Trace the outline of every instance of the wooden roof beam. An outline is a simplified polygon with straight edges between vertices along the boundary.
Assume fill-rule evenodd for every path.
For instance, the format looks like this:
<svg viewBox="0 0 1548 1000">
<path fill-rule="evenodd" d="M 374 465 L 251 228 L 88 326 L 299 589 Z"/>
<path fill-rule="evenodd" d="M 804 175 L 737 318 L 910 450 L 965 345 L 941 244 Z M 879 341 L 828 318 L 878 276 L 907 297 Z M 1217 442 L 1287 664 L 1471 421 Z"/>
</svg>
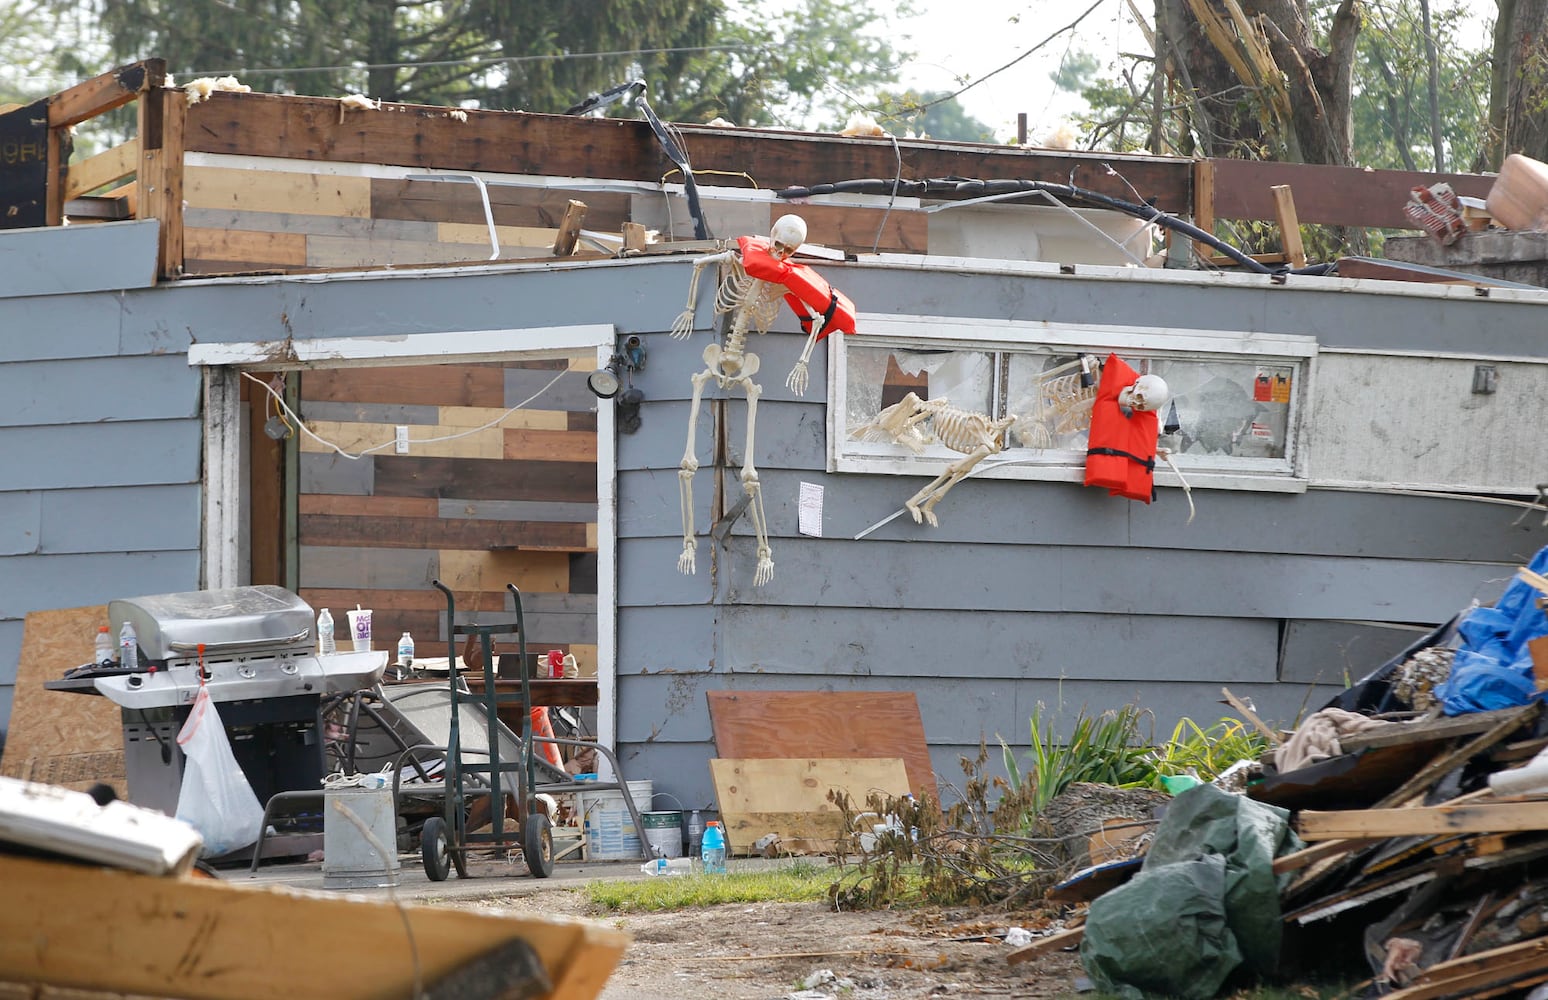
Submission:
<svg viewBox="0 0 1548 1000">
<path fill-rule="evenodd" d="M 49 98 L 49 127 L 60 128 L 77 124 L 135 100 L 143 92 L 164 86 L 166 74 L 165 59 L 153 58 L 122 66 L 76 85 Z"/>
</svg>

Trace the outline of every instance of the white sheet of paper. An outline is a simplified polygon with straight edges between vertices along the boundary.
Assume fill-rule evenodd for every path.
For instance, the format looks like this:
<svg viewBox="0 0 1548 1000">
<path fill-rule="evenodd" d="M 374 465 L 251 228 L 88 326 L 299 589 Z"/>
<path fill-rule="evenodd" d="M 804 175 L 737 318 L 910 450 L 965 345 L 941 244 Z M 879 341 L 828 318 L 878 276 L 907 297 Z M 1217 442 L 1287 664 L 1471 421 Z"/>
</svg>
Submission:
<svg viewBox="0 0 1548 1000">
<path fill-rule="evenodd" d="M 819 484 L 804 482 L 800 484 L 798 503 L 798 531 L 803 534 L 818 537 L 822 537 L 823 505 L 823 497 L 824 487 Z"/>
</svg>

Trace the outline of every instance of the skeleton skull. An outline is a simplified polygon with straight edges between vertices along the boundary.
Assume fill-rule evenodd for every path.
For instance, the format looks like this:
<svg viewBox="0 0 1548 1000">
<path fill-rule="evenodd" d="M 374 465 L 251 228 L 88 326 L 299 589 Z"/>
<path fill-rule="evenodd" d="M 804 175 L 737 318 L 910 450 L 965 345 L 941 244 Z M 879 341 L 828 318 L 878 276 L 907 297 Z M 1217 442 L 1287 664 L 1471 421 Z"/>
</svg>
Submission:
<svg viewBox="0 0 1548 1000">
<path fill-rule="evenodd" d="M 1157 411 L 1164 407 L 1170 398 L 1170 391 L 1165 381 L 1155 374 L 1145 374 L 1139 376 L 1134 384 L 1120 391 L 1118 398 L 1119 404 L 1137 411 L 1148 412 Z"/>
<path fill-rule="evenodd" d="M 801 217 L 792 214 L 788 214 L 779 218 L 773 225 L 771 232 L 774 255 L 782 259 L 792 256 L 807 237 L 807 225 Z"/>
</svg>

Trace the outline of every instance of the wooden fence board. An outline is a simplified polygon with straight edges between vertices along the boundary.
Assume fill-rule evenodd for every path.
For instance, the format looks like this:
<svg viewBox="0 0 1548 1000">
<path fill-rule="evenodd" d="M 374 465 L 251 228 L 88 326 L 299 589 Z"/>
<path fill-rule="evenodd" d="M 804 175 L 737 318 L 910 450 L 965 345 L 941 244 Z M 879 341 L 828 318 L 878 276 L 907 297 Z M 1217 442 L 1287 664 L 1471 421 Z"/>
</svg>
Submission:
<svg viewBox="0 0 1548 1000">
<path fill-rule="evenodd" d="M 217 261 L 272 266 L 305 267 L 307 258 L 306 237 L 300 234 L 261 232 L 229 229 L 187 228 L 185 232 L 185 254 L 206 264 Z"/>
<path fill-rule="evenodd" d="M 769 833 L 777 833 L 785 842 L 802 841 L 816 849 L 829 849 L 843 830 L 843 814 L 828 798 L 830 791 L 844 791 L 861 811 L 871 792 L 898 798 L 909 791 L 909 777 L 901 758 L 753 759 L 712 758 L 710 762 L 718 807 L 731 852 L 749 854 L 755 841 Z"/>
<path fill-rule="evenodd" d="M 503 458 L 510 460 L 533 460 L 575 462 L 595 461 L 596 455 L 597 437 L 595 433 L 567 430 L 547 430 L 524 428 L 511 428 L 504 431 Z"/>
<path fill-rule="evenodd" d="M 913 794 L 938 796 L 917 700 L 912 692 L 752 691 L 712 691 L 707 693 L 717 755 L 724 758 L 763 759 L 899 757 L 904 761 Z"/>
<path fill-rule="evenodd" d="M 112 785 L 121 797 L 127 797 L 119 708 L 105 698 L 70 692 L 48 691 L 43 682 L 61 678 L 66 670 L 92 660 L 97 626 L 108 623 L 106 605 L 75 608 L 32 612 L 26 615 L 13 704 L 0 774 L 83 790 L 100 781 Z"/>
<path fill-rule="evenodd" d="M 194 166 L 185 169 L 185 199 L 189 207 L 211 209 L 242 209 L 313 215 L 365 218 L 371 216 L 370 178 L 270 170 Z"/>
<path fill-rule="evenodd" d="M 303 514 L 299 520 L 299 537 L 302 545 L 364 546 L 382 548 L 442 549 L 481 549 L 500 548 L 572 551 L 584 548 L 586 544 L 585 525 L 544 522 L 522 522 L 390 517 L 384 518 L 313 514 Z"/>
</svg>

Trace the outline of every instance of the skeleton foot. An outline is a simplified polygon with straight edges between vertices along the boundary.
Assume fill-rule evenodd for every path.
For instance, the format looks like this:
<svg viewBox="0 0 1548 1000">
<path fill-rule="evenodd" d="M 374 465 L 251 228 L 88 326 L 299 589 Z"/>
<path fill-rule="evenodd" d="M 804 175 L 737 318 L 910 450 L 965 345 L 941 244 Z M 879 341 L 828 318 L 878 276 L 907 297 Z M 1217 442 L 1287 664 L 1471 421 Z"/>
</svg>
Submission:
<svg viewBox="0 0 1548 1000">
<path fill-rule="evenodd" d="M 911 502 L 905 504 L 906 508 L 912 516 L 916 524 L 921 522 L 922 518 L 922 511 L 919 506 Z"/>
<path fill-rule="evenodd" d="M 807 363 L 803 360 L 799 360 L 788 376 L 786 383 L 787 387 L 798 396 L 803 396 L 808 386 L 808 372 Z"/>
<path fill-rule="evenodd" d="M 677 567 L 679 572 L 686 575 L 693 575 L 695 571 L 696 556 L 695 555 L 696 547 L 692 541 L 685 541 L 684 547 L 678 561 Z"/>
<path fill-rule="evenodd" d="M 772 578 L 774 570 L 771 549 L 767 546 L 760 546 L 758 550 L 758 560 L 755 572 L 754 585 L 759 586 L 767 584 Z"/>
<path fill-rule="evenodd" d="M 938 527 L 938 517 L 934 513 L 930 505 L 926 504 L 921 510 L 925 520 L 931 527 Z M 919 518 L 917 513 L 915 519 L 917 524 Z"/>
</svg>

